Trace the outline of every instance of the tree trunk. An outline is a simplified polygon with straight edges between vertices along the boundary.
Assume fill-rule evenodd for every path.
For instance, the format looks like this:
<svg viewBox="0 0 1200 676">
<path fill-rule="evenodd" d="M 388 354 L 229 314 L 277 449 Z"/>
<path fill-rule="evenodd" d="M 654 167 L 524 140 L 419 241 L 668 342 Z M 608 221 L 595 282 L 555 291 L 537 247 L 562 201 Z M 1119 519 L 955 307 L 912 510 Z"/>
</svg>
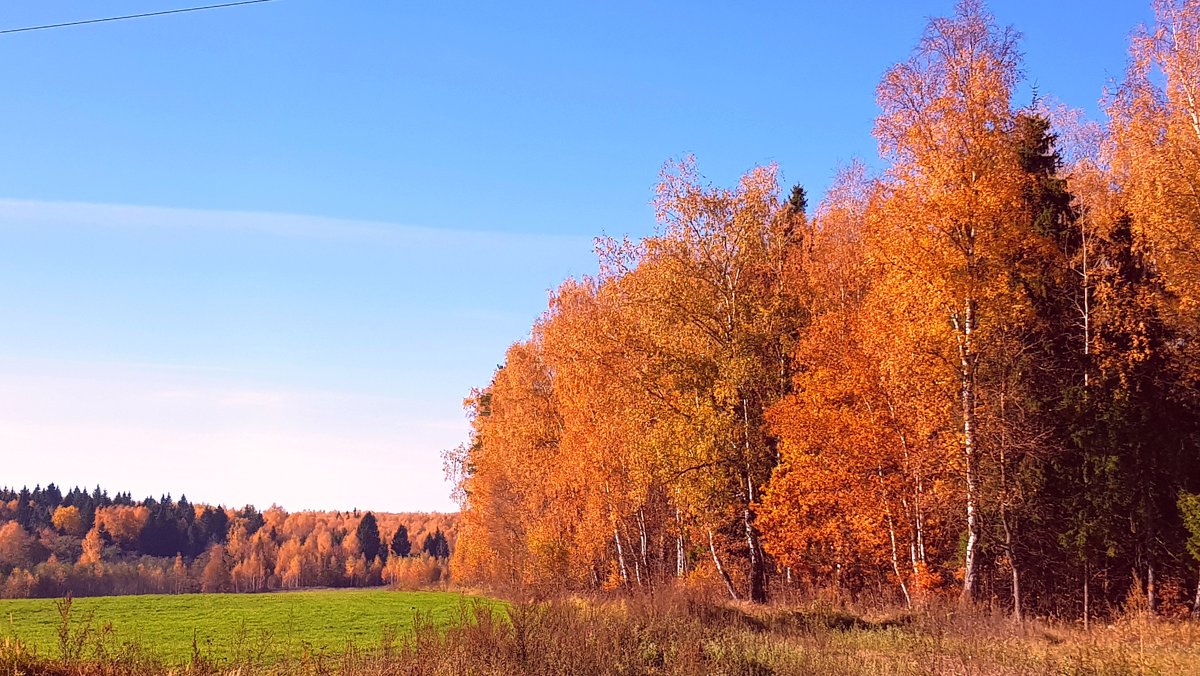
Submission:
<svg viewBox="0 0 1200 676">
<path fill-rule="evenodd" d="M 1194 620 L 1200 620 L 1200 577 L 1198 577 L 1195 596 L 1191 615 Z"/>
<path fill-rule="evenodd" d="M 741 399 L 742 409 L 745 461 L 747 463 L 745 471 L 746 498 L 743 507 L 743 524 L 749 552 L 750 580 L 750 600 L 756 603 L 765 603 L 767 599 L 766 588 L 766 568 L 758 531 L 753 522 L 755 517 L 751 507 L 756 499 L 756 491 L 750 466 L 751 450 L 751 434 L 747 399 L 744 395 Z"/>
<path fill-rule="evenodd" d="M 891 560 L 894 574 L 895 574 L 906 603 L 906 607 L 911 609 L 912 605 L 912 600 L 908 588 L 900 571 L 894 523 L 890 511 L 888 512 L 887 518 L 891 547 Z"/>
<path fill-rule="evenodd" d="M 1147 606 L 1149 614 L 1154 615 L 1156 611 L 1156 588 L 1155 569 L 1152 562 L 1147 565 L 1147 586 L 1146 590 L 1147 602 Z"/>
<path fill-rule="evenodd" d="M 968 298 L 965 304 L 959 345 L 960 363 L 962 429 L 966 479 L 966 509 L 968 536 L 964 565 L 964 575 L 961 601 L 968 604 L 975 600 L 978 586 L 977 553 L 979 543 L 978 500 L 978 465 L 976 442 L 976 399 L 974 365 L 976 358 L 973 345 L 973 337 L 975 320 L 973 299 Z"/>
<path fill-rule="evenodd" d="M 1019 624 L 1022 620 L 1022 605 L 1018 556 L 1014 547 L 1014 526 L 1011 522 L 1011 518 L 1006 506 L 1008 498 L 1007 487 L 1002 485 L 1002 492 L 1004 496 L 1001 501 L 1000 508 L 1000 521 L 1003 529 L 1005 549 L 1011 574 L 1012 590 L 1012 605 L 1013 619 Z M 1006 461 L 1002 451 L 1001 456 L 1001 473 L 1002 483 L 1006 481 L 1004 467 Z"/>
<path fill-rule="evenodd" d="M 1083 344 L 1083 353 L 1085 359 L 1083 381 L 1085 392 L 1089 385 L 1090 361 L 1090 351 L 1091 329 L 1088 253 L 1088 237 L 1084 218 L 1080 218 L 1081 247 L 1082 255 L 1082 281 L 1083 285 L 1082 302 Z"/>
<path fill-rule="evenodd" d="M 917 560 L 925 564 L 926 560 L 926 554 L 924 540 L 924 522 L 922 508 L 921 498 L 923 491 L 923 481 L 918 473 L 918 475 L 915 492 L 914 503 L 916 538 Z"/>
<path fill-rule="evenodd" d="M 765 563 L 757 530 L 753 523 L 753 514 L 748 504 L 743 510 L 743 522 L 749 551 L 750 579 L 750 600 L 756 603 L 765 603 L 767 599 L 765 580 L 766 576 Z"/>
<path fill-rule="evenodd" d="M 1013 619 L 1019 624 L 1023 621 L 1022 607 L 1021 588 L 1019 570 L 1014 556 L 1010 550 L 1009 554 L 1012 582 Z"/>
<path fill-rule="evenodd" d="M 614 537 L 619 568 L 622 581 L 625 586 L 629 586 L 629 576 L 624 556 L 623 549 L 618 527 L 614 522 Z"/>
<path fill-rule="evenodd" d="M 708 537 L 711 555 L 717 570 L 733 600 L 739 601 L 740 599 L 733 585 L 730 577 L 725 569 L 715 548 L 712 530 L 708 530 Z"/>
<path fill-rule="evenodd" d="M 1089 629 L 1090 618 L 1089 597 L 1089 566 L 1085 560 L 1084 567 L 1083 592 L 1083 622 L 1085 631 Z"/>
<path fill-rule="evenodd" d="M 652 584 L 653 582 L 648 559 L 648 539 L 646 523 L 644 513 L 644 508 L 639 508 L 638 513 L 639 542 L 640 550 L 641 569 L 646 572 L 646 578 L 647 582 Z"/>
<path fill-rule="evenodd" d="M 677 528 L 676 547 L 676 554 L 677 558 L 676 565 L 676 577 L 681 578 L 686 577 L 687 571 L 686 549 L 685 535 L 680 512 L 676 508 L 676 524 Z"/>
<path fill-rule="evenodd" d="M 906 607 L 911 609 L 912 605 L 912 600 L 903 576 L 900 571 L 898 560 L 898 554 L 894 520 L 892 514 L 890 503 L 886 510 L 886 518 L 890 540 L 892 568 L 906 602 Z M 880 486 L 881 496 L 885 491 L 885 485 L 881 466 L 877 466 L 877 476 Z M 901 435 L 901 440 L 905 447 L 908 447 L 903 435 Z"/>
</svg>

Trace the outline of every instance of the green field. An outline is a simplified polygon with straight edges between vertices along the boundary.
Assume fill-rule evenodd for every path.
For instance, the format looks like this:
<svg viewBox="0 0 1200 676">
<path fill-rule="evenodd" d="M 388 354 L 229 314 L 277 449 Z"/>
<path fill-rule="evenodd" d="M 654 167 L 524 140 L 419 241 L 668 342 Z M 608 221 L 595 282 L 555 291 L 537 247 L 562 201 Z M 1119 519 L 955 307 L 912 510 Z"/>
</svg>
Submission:
<svg viewBox="0 0 1200 676">
<path fill-rule="evenodd" d="M 442 627 L 457 623 L 475 604 L 498 605 L 496 601 L 446 592 L 406 592 L 382 590 L 321 590 L 256 594 L 196 594 L 75 598 L 71 610 L 71 627 L 76 636 L 84 625 L 98 633 L 111 624 L 111 631 L 104 639 L 106 650 L 112 651 L 132 642 L 166 662 L 181 663 L 193 656 L 193 637 L 201 656 L 214 660 L 255 658 L 269 660 L 306 653 L 340 654 L 351 643 L 361 650 L 379 646 L 387 633 L 403 638 L 420 618 Z M 62 622 L 54 599 L 0 600 L 0 637 L 15 637 L 47 657 L 59 657 L 59 632 Z"/>
</svg>

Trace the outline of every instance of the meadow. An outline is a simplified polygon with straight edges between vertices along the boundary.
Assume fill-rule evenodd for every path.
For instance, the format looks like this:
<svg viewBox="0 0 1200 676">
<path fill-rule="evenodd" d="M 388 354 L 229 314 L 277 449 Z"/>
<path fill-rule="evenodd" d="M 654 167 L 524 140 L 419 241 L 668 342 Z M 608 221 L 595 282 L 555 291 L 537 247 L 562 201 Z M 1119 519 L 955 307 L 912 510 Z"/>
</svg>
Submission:
<svg viewBox="0 0 1200 676">
<path fill-rule="evenodd" d="M 0 676 L 34 674 L 81 676 L 261 674 L 331 675 L 456 674 L 863 674 L 975 674 L 997 676 L 1033 674 L 1200 674 L 1200 623 L 1129 614 L 1085 630 L 1077 623 L 1029 619 L 1019 625 L 1003 614 L 934 603 L 916 611 L 862 607 L 811 600 L 762 606 L 727 602 L 675 591 L 611 598 L 558 597 L 548 601 L 501 602 L 443 592 L 367 591 L 315 591 L 232 596 L 224 594 L 81 599 L 72 603 L 70 623 L 63 624 L 54 600 L 3 602 L 8 638 L 0 635 Z"/>
<path fill-rule="evenodd" d="M 67 643 L 77 643 L 83 656 L 92 656 L 95 646 L 102 643 L 111 652 L 133 644 L 148 657 L 170 665 L 188 662 L 195 656 L 214 662 L 270 662 L 300 654 L 342 654 L 349 646 L 369 650 L 412 632 L 416 622 L 443 628 L 459 621 L 473 604 L 496 605 L 494 601 L 449 592 L 343 589 L 250 594 L 223 594 L 140 595 L 72 599 L 70 604 Z M 0 638 L 19 639 L 27 649 L 43 656 L 60 657 L 65 648 L 59 638 L 64 627 L 61 600 L 51 599 L 0 600 Z"/>
</svg>

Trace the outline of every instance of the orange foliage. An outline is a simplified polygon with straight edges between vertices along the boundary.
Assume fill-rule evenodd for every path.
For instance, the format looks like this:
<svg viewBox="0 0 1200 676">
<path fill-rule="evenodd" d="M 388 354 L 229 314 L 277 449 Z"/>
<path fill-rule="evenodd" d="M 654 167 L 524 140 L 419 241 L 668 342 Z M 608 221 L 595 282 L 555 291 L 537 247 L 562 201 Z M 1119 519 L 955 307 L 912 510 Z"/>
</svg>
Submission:
<svg viewBox="0 0 1200 676">
<path fill-rule="evenodd" d="M 84 533 L 85 527 L 78 508 L 74 506 L 60 506 L 54 512 L 52 516 L 52 525 L 57 529 L 65 534 L 77 537 L 81 537 Z"/>
<path fill-rule="evenodd" d="M 143 506 L 112 505 L 108 507 L 98 508 L 95 515 L 95 526 L 104 528 L 114 541 L 123 545 L 130 545 L 135 542 L 149 518 L 149 510 Z"/>
</svg>

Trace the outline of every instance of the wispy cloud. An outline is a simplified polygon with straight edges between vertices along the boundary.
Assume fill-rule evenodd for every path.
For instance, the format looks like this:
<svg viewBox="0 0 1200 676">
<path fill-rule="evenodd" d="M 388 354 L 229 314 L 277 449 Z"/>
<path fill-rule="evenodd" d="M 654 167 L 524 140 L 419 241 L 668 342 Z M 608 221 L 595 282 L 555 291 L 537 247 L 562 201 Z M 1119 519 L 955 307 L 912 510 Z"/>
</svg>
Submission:
<svg viewBox="0 0 1200 676">
<path fill-rule="evenodd" d="M 287 213 L 225 210 L 206 210 L 151 206 L 81 202 L 24 200 L 0 198 L 0 227 L 77 228 L 210 230 L 236 232 L 250 232 L 281 237 L 355 241 L 378 244 L 473 244 L 481 246 L 516 245 L 535 243 L 590 247 L 591 238 L 550 233 L 503 232 L 473 229 L 443 229 L 368 220 L 347 219 Z"/>
</svg>

